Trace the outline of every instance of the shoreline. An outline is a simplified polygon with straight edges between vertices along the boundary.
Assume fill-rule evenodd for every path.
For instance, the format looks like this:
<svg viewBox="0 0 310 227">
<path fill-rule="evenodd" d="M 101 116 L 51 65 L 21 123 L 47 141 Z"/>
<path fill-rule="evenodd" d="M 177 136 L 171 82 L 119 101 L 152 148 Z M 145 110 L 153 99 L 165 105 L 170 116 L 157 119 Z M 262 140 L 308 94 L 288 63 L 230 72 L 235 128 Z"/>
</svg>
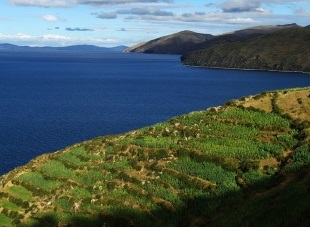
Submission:
<svg viewBox="0 0 310 227">
<path fill-rule="evenodd" d="M 183 66 L 197 68 L 214 69 L 219 69 L 230 70 L 234 70 L 249 71 L 270 72 L 275 72 L 292 73 L 301 73 L 310 75 L 310 72 L 298 71 L 292 71 L 278 70 L 258 69 L 254 69 L 238 68 L 221 67 L 202 66 L 191 65 L 185 64 L 183 62 Z"/>
</svg>

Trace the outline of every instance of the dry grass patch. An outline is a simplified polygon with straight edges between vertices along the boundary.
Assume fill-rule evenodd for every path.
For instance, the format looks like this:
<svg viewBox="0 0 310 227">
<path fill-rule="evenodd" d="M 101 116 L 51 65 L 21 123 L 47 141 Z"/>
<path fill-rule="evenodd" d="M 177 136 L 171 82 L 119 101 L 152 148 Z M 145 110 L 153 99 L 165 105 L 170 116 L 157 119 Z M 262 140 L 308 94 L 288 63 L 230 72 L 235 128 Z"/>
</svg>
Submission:
<svg viewBox="0 0 310 227">
<path fill-rule="evenodd" d="M 249 107 L 253 107 L 258 109 L 263 110 L 267 112 L 272 112 L 272 104 L 271 100 L 272 98 L 272 94 L 269 94 L 265 96 L 258 99 L 256 99 L 252 96 L 248 98 L 245 98 L 245 101 L 239 100 L 238 102 L 237 100 L 237 105 L 241 105 L 247 108 Z"/>
<path fill-rule="evenodd" d="M 287 92 L 287 93 L 283 92 L 279 93 L 279 96 L 277 101 L 277 105 L 294 119 L 299 119 L 303 121 L 308 120 L 309 120 L 310 106 L 310 89 L 305 89 L 307 90 L 303 90 L 291 92 Z"/>
</svg>

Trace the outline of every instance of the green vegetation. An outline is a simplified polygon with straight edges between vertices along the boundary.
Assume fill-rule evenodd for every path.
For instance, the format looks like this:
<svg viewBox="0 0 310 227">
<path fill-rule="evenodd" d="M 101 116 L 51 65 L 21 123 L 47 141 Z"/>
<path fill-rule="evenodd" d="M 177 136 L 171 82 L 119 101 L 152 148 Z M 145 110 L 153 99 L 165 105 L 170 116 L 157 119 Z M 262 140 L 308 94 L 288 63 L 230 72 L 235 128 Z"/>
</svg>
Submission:
<svg viewBox="0 0 310 227">
<path fill-rule="evenodd" d="M 307 110 L 308 102 L 298 103 L 297 99 L 301 97 L 305 101 L 305 92 L 309 93 L 309 88 L 290 90 L 265 93 L 252 98 L 244 98 L 226 103 L 223 107 L 209 109 L 172 118 L 166 122 L 119 135 L 101 137 L 69 147 L 61 151 L 39 157 L 28 164 L 0 178 L 5 188 L 0 188 L 0 226 L 103 226 L 194 226 L 198 225 L 223 226 L 283 226 L 283 222 L 290 226 L 309 226 L 310 222 L 307 212 L 310 201 L 309 184 L 310 147 L 306 133 L 310 126 L 305 122 L 309 119 L 300 111 Z M 282 99 L 294 93 L 294 101 L 300 108 L 298 115 L 287 114 L 283 101 L 289 105 L 289 99 Z M 270 102 L 270 107 L 263 103 Z M 247 105 L 252 103 L 256 108 Z"/>
<path fill-rule="evenodd" d="M 11 226 L 11 224 L 13 220 L 9 218 L 1 213 L 0 214 L 0 226 L 3 227 L 7 227 Z"/>
</svg>

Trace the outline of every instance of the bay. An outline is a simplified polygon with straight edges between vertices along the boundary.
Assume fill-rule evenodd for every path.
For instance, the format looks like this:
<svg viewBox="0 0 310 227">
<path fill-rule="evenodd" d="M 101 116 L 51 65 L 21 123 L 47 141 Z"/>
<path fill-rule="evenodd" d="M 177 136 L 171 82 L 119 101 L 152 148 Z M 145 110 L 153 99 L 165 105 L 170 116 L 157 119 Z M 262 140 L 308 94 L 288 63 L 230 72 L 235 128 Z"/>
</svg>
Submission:
<svg viewBox="0 0 310 227">
<path fill-rule="evenodd" d="M 70 145 L 99 136 L 120 133 L 136 129 L 169 119 L 174 116 L 197 110 L 202 110 L 212 106 L 218 106 L 229 100 L 269 90 L 306 86 L 310 86 L 310 76 L 306 74 L 296 73 L 249 71 L 195 68 L 183 66 L 179 60 L 179 56 L 169 55 L 151 55 L 116 53 L 80 52 L 69 52 L 0 52 L 0 175 L 28 162 L 33 158 L 41 154 L 58 150 Z"/>
</svg>

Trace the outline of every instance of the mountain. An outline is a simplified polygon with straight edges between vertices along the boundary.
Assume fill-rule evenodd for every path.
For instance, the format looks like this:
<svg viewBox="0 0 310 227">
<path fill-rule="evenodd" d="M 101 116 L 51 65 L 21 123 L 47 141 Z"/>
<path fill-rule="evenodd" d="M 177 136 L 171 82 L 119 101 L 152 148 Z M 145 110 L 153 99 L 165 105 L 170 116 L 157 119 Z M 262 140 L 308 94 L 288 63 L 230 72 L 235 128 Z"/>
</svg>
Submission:
<svg viewBox="0 0 310 227">
<path fill-rule="evenodd" d="M 242 37 L 254 34 L 270 34 L 275 32 L 281 30 L 289 28 L 300 28 L 302 27 L 298 25 L 295 23 L 291 23 L 293 24 L 277 25 L 273 25 L 259 26 L 255 26 L 242 29 L 227 33 L 228 34 L 232 34 Z"/>
<path fill-rule="evenodd" d="M 309 50 L 310 46 L 310 30 L 302 27 L 296 27 L 294 28 L 286 28 L 269 34 L 257 36 L 230 42 L 222 42 L 214 43 L 203 49 L 183 55 L 182 58 L 184 64 L 189 65 L 206 67 L 223 68 L 249 69 L 262 70 L 293 71 L 310 72 L 310 54 Z"/>
<path fill-rule="evenodd" d="M 200 43 L 204 41 L 213 37 L 213 36 L 209 34 L 205 34 L 197 33 L 190 31 L 183 31 L 170 35 L 162 37 L 146 42 L 138 44 L 125 50 L 125 52 L 149 53 L 156 54 L 182 54 L 190 51 L 193 44 Z"/>
<path fill-rule="evenodd" d="M 4 44 L 0 44 L 0 50 L 21 50 L 30 49 L 30 47 L 28 46 L 19 46 L 7 43 L 2 43 Z"/>
<path fill-rule="evenodd" d="M 193 51 L 207 48 L 215 44 L 225 42 L 233 42 L 262 35 L 269 34 L 283 29 L 292 28 L 297 28 L 301 27 L 294 23 L 295 24 L 280 25 L 258 26 L 250 27 L 216 36 L 211 35 L 207 34 L 196 33 L 191 31 L 184 31 L 170 35 L 162 37 L 146 42 L 140 43 L 125 50 L 125 52 L 149 53 L 160 54 L 185 54 Z"/>
<path fill-rule="evenodd" d="M 39 47 L 19 46 L 11 44 L 5 43 L 4 44 L 0 44 L 0 51 L 3 50 L 25 51 L 63 51 L 101 51 L 105 52 L 109 51 L 118 52 L 122 52 L 127 48 L 129 48 L 126 46 L 118 46 L 109 48 L 105 47 L 100 47 L 93 45 L 76 45 L 61 47 L 49 47 L 47 46 L 43 47 Z"/>
<path fill-rule="evenodd" d="M 310 182 L 310 136 L 309 99 L 310 87 L 267 92 L 257 95 L 229 101 L 222 106 L 175 117 L 167 121 L 123 134 L 100 137 L 71 146 L 57 152 L 43 155 L 34 159 L 25 166 L 19 167 L 0 177 L 0 226 L 7 226 L 282 226 L 309 226 Z"/>
<path fill-rule="evenodd" d="M 289 28 L 300 28 L 300 26 L 294 23 L 292 24 L 282 25 L 278 25 L 258 26 L 250 27 L 226 33 L 221 35 L 215 36 L 213 38 L 200 43 L 198 43 L 192 46 L 189 52 L 191 52 L 208 48 L 212 46 L 213 45 L 221 43 L 228 43 L 245 40 L 264 35 L 273 33 L 277 31 Z"/>
<path fill-rule="evenodd" d="M 119 45 L 121 46 L 117 46 L 109 48 L 111 51 L 122 52 L 124 52 L 128 47 L 129 46 Z"/>
</svg>

